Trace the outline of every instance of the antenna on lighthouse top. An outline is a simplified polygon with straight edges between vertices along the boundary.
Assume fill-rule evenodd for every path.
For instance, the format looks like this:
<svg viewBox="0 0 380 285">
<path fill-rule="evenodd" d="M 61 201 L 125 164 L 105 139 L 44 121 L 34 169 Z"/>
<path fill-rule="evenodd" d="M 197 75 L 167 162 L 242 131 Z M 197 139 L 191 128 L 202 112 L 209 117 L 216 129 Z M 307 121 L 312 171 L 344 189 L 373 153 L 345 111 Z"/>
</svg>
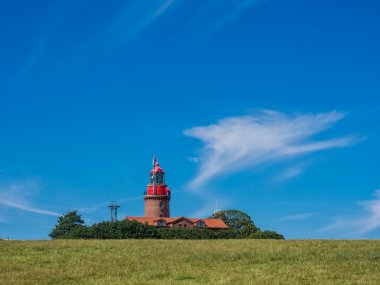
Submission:
<svg viewBox="0 0 380 285">
<path fill-rule="evenodd" d="M 153 195 L 156 195 L 156 174 L 155 170 L 157 162 L 157 159 L 155 155 L 153 155 L 153 174 L 152 172 L 153 176 Z"/>
<path fill-rule="evenodd" d="M 152 161 L 153 169 L 156 165 L 157 159 L 155 154 L 154 156 L 153 154 L 153 163 Z"/>
</svg>

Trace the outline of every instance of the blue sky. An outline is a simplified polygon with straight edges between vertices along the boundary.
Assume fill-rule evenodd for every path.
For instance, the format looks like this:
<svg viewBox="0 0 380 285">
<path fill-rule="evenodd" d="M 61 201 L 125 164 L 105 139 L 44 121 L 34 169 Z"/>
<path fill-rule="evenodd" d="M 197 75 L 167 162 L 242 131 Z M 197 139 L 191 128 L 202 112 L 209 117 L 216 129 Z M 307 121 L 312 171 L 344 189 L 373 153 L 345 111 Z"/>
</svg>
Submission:
<svg viewBox="0 0 380 285">
<path fill-rule="evenodd" d="M 221 209 L 239 209 L 249 213 L 259 228 L 277 230 L 289 238 L 380 238 L 380 125 L 380 17 L 380 5 L 377 1 L 331 0 L 312 1 L 290 0 L 242 0 L 218 1 L 171 0 L 77 1 L 1 1 L 0 9 L 0 237 L 19 239 L 45 239 L 56 222 L 57 215 L 77 208 L 88 224 L 109 219 L 108 202 L 118 200 L 122 206 L 119 217 L 144 214 L 142 194 L 146 187 L 153 153 L 157 155 L 162 166 L 167 172 L 167 181 L 172 191 L 171 212 L 173 216 L 207 217 L 215 208 L 215 200 Z"/>
</svg>

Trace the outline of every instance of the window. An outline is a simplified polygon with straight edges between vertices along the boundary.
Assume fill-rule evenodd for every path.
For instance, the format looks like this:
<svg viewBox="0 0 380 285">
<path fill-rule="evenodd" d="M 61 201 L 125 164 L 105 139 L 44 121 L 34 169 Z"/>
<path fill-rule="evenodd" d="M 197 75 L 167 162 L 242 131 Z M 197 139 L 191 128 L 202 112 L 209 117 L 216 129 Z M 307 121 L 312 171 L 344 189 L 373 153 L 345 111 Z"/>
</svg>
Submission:
<svg viewBox="0 0 380 285">
<path fill-rule="evenodd" d="M 163 184 L 164 183 L 163 180 L 164 182 L 163 178 L 163 174 L 161 173 L 157 173 L 156 176 L 156 183 L 159 184 Z"/>
<path fill-rule="evenodd" d="M 182 226 L 187 227 L 187 225 L 185 224 Z"/>
<path fill-rule="evenodd" d="M 205 226 L 205 225 L 204 221 L 198 221 L 196 224 L 196 226 L 200 228 L 204 228 Z"/>
<path fill-rule="evenodd" d="M 179 224 L 180 229 L 182 226 L 182 224 Z"/>
<path fill-rule="evenodd" d="M 166 222 L 163 220 L 159 220 L 158 222 L 157 220 L 157 225 L 158 227 L 162 227 L 166 226 Z"/>
<path fill-rule="evenodd" d="M 164 174 L 162 173 L 154 173 L 156 174 L 151 174 L 150 179 L 150 184 L 154 184 L 152 183 L 159 184 L 164 184 Z"/>
</svg>

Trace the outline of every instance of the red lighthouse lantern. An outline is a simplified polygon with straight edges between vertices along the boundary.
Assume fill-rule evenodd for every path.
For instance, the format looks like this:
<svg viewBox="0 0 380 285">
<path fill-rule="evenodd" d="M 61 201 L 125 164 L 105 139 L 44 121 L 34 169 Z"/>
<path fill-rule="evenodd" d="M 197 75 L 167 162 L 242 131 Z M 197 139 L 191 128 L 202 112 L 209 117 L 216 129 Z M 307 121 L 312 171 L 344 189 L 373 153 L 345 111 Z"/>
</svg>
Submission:
<svg viewBox="0 0 380 285">
<path fill-rule="evenodd" d="M 171 196 L 171 192 L 168 187 L 165 183 L 165 173 L 163 169 L 159 165 L 156 159 L 154 157 L 153 162 L 153 168 L 150 172 L 150 181 L 147 187 L 147 191 L 144 194 L 145 206 L 144 217 L 170 217 L 170 211 L 169 204 Z"/>
</svg>

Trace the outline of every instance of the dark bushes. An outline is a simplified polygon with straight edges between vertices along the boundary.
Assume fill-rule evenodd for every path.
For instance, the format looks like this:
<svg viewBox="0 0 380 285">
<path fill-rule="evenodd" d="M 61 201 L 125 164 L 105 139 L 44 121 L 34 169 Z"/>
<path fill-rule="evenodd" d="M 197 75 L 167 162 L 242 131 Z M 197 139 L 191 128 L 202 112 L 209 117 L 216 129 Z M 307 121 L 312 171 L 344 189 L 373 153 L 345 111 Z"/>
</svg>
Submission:
<svg viewBox="0 0 380 285">
<path fill-rule="evenodd" d="M 72 211 L 58 218 L 58 223 L 49 235 L 54 239 L 148 239 L 187 239 L 191 240 L 200 239 L 240 239 L 245 238 L 268 239 L 284 239 L 282 235 L 272 231 L 260 231 L 257 227 L 247 226 L 239 230 L 224 230 L 217 232 L 207 229 L 203 229 L 157 228 L 135 221 L 129 221 L 103 222 L 88 226 L 84 225 L 83 221 L 76 211 Z"/>
<path fill-rule="evenodd" d="M 283 235 L 278 233 L 274 231 L 270 231 L 266 230 L 267 231 L 259 231 L 252 233 L 249 237 L 249 238 L 258 239 L 284 239 L 284 237 Z"/>
<path fill-rule="evenodd" d="M 159 238 L 159 235 L 157 229 L 135 221 L 117 221 L 115 222 L 103 222 L 90 226 L 89 228 L 92 233 L 92 238 L 99 239 L 126 239 L 131 238 L 135 239 L 152 238 Z"/>
</svg>

